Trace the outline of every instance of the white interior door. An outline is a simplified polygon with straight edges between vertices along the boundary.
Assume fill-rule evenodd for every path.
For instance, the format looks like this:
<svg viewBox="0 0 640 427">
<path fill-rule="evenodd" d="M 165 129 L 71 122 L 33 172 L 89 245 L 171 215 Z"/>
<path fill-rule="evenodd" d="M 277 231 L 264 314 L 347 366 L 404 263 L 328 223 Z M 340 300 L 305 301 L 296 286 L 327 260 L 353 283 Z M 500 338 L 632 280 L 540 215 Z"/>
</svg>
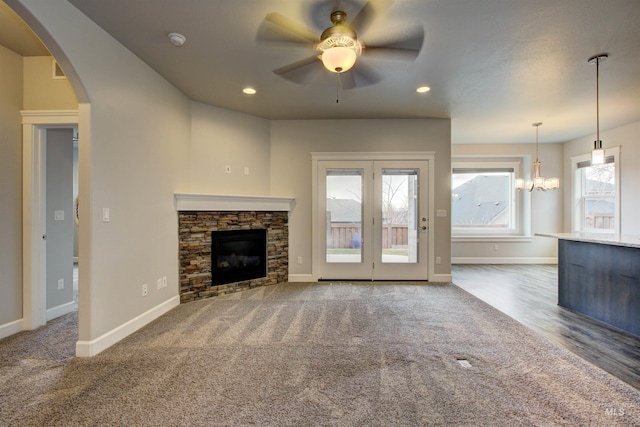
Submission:
<svg viewBox="0 0 640 427">
<path fill-rule="evenodd" d="M 428 219 L 427 174 L 428 161 L 318 161 L 317 182 L 317 209 L 319 233 L 316 246 L 320 257 L 318 264 L 318 278 L 332 280 L 346 279 L 357 280 L 428 280 Z"/>
</svg>

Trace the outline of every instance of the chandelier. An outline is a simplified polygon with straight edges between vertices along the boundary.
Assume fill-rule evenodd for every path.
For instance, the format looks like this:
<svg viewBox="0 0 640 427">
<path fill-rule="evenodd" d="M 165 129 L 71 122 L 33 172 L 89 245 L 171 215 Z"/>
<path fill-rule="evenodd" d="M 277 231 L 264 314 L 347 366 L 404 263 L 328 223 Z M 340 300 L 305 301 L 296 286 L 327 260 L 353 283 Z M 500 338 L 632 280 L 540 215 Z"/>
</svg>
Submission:
<svg viewBox="0 0 640 427">
<path fill-rule="evenodd" d="M 555 177 L 551 178 L 546 178 L 542 177 L 540 171 L 541 163 L 538 158 L 538 129 L 542 122 L 537 122 L 532 124 L 532 126 L 536 127 L 536 160 L 534 163 L 533 174 L 533 178 L 525 182 L 523 178 L 516 179 L 516 189 L 520 190 L 524 189 L 528 191 L 538 190 L 545 191 L 554 190 L 559 188 L 559 178 Z"/>
</svg>

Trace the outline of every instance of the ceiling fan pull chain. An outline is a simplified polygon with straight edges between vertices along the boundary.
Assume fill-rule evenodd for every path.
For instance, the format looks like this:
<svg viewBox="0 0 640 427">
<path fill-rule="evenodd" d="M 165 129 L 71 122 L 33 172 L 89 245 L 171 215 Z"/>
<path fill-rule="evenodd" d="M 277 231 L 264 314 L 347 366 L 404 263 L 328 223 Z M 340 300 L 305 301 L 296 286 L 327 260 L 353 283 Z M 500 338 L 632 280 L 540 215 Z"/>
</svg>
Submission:
<svg viewBox="0 0 640 427">
<path fill-rule="evenodd" d="M 336 103 L 339 103 L 339 97 L 340 79 L 340 73 L 336 73 L 337 82 L 336 89 Z"/>
</svg>

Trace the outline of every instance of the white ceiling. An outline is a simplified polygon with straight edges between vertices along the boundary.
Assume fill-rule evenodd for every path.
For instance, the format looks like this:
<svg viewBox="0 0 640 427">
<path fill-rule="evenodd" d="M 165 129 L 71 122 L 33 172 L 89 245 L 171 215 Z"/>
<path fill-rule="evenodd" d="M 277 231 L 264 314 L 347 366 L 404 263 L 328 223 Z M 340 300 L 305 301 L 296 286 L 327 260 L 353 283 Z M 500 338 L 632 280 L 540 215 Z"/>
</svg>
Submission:
<svg viewBox="0 0 640 427">
<path fill-rule="evenodd" d="M 266 35 L 265 15 L 274 11 L 302 23 L 318 34 L 330 24 L 329 13 L 339 7 L 353 19 L 366 1 L 359 0 L 68 0 L 193 100 L 270 119 L 403 118 L 451 118 L 453 143 L 504 143 L 533 142 L 536 134 L 530 123 L 541 121 L 540 142 L 559 142 L 595 133 L 595 66 L 587 63 L 589 57 L 606 51 L 610 58 L 600 66 L 601 130 L 640 120 L 640 0 L 397 0 L 360 38 L 371 44 L 377 34 L 415 24 L 423 25 L 425 38 L 422 50 L 414 62 L 363 57 L 359 59 L 379 72 L 384 79 L 376 85 L 342 91 L 336 104 L 336 77 L 318 64 L 310 82 L 301 86 L 272 73 L 274 69 L 314 54 L 310 48 L 290 44 L 285 47 L 256 41 L 259 32 Z M 167 33 L 174 31 L 184 34 L 188 42 L 179 49 L 169 43 Z M 252 97 L 242 94 L 241 89 L 249 84 L 259 91 Z M 419 85 L 430 85 L 432 91 L 421 95 L 414 91 Z"/>
</svg>

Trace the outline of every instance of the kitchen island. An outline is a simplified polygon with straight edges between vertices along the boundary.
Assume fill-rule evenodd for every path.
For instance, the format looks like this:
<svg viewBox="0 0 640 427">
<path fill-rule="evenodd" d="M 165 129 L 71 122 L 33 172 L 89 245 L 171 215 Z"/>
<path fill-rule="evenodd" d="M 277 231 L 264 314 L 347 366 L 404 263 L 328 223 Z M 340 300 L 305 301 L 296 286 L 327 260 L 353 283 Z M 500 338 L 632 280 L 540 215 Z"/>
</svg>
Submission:
<svg viewBox="0 0 640 427">
<path fill-rule="evenodd" d="M 558 234 L 535 234 L 539 236 L 558 238 L 558 305 L 586 315 L 640 337 L 640 237 L 613 234 L 577 233 L 560 233 Z"/>
</svg>

